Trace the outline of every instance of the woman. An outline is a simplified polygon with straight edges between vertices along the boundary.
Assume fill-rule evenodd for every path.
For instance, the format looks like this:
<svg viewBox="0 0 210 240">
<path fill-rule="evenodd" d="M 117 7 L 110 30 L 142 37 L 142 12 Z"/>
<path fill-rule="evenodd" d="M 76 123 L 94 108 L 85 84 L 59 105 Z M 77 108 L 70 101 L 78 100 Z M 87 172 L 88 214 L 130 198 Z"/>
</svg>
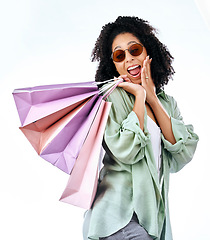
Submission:
<svg viewBox="0 0 210 240">
<path fill-rule="evenodd" d="M 108 98 L 112 105 L 104 136 L 104 148 L 106 152 L 103 162 L 104 166 L 100 173 L 98 189 L 93 206 L 86 214 L 84 225 L 84 239 L 103 239 L 112 240 L 116 239 L 143 240 L 155 239 L 168 240 L 172 239 L 168 206 L 169 173 L 178 171 L 182 168 L 191 160 L 196 148 L 198 137 L 193 131 L 193 126 L 184 124 L 175 100 L 162 90 L 174 73 L 171 65 L 173 58 L 165 46 L 155 37 L 155 30 L 147 21 L 134 17 L 118 17 L 116 21 L 104 26 L 93 50 L 93 61 L 98 59 L 99 63 L 95 81 L 101 81 L 115 77 L 121 77 L 124 81 L 111 94 Z"/>
</svg>

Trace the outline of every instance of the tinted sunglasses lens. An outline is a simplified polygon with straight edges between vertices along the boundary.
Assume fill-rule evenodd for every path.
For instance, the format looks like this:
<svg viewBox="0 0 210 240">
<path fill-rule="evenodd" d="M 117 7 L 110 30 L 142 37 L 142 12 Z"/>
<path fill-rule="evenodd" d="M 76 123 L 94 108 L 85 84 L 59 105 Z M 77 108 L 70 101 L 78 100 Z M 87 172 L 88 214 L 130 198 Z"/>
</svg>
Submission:
<svg viewBox="0 0 210 240">
<path fill-rule="evenodd" d="M 111 57 L 113 57 L 113 61 L 118 62 L 120 62 L 124 60 L 125 58 L 125 52 L 122 50 L 117 50 L 113 52 L 113 56 Z"/>
<path fill-rule="evenodd" d="M 134 56 L 136 56 L 140 55 L 143 51 L 143 49 L 142 45 L 138 44 L 133 44 L 129 49 L 130 54 Z"/>
</svg>

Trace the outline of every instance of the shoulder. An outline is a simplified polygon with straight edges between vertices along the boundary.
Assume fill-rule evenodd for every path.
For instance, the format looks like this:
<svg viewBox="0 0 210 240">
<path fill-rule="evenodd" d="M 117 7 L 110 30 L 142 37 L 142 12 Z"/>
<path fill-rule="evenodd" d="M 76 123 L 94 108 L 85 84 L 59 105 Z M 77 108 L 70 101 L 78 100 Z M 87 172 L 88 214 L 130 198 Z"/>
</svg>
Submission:
<svg viewBox="0 0 210 240">
<path fill-rule="evenodd" d="M 118 87 L 108 96 L 107 100 L 108 102 L 112 102 L 111 111 L 110 109 L 110 114 L 109 114 L 111 118 L 116 119 L 116 121 L 120 122 L 124 120 L 130 113 L 132 111 L 135 99 L 134 96 L 126 92 L 126 91 L 119 87 Z"/>
<path fill-rule="evenodd" d="M 127 95 L 126 91 L 123 89 L 119 87 L 116 87 L 107 98 L 107 101 L 114 102 L 118 100 L 121 100 L 127 97 L 126 95 Z"/>
<path fill-rule="evenodd" d="M 174 97 L 170 95 L 166 94 L 164 90 L 160 90 L 157 94 L 158 98 L 167 112 L 171 114 L 169 115 L 173 115 L 173 113 L 177 107 L 177 103 Z"/>
<path fill-rule="evenodd" d="M 135 99 L 133 95 L 129 93 L 128 93 L 123 89 L 119 87 L 116 87 L 113 92 L 107 97 L 107 101 L 114 103 L 112 105 L 118 108 L 125 107 L 130 108 L 128 109 L 133 108 L 134 101 Z"/>
</svg>

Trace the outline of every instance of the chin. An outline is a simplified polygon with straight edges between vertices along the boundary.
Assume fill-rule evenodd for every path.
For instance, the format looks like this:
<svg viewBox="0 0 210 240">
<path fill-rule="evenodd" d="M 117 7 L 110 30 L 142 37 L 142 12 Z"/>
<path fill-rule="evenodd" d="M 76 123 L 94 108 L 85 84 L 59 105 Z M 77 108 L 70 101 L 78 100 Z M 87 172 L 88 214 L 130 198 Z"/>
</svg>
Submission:
<svg viewBox="0 0 210 240">
<path fill-rule="evenodd" d="M 131 79 L 131 82 L 135 84 L 141 84 L 141 79 Z"/>
</svg>

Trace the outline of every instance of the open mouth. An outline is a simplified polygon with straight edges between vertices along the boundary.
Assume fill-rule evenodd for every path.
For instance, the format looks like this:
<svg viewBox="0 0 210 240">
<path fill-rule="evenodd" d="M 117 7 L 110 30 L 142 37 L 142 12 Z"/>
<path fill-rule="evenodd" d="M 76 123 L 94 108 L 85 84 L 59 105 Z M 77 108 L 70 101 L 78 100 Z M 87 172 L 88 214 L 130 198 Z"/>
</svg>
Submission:
<svg viewBox="0 0 210 240">
<path fill-rule="evenodd" d="M 131 76 L 136 77 L 140 76 L 141 72 L 141 66 L 139 65 L 134 65 L 136 66 L 132 66 L 127 69 L 128 72 Z"/>
</svg>

